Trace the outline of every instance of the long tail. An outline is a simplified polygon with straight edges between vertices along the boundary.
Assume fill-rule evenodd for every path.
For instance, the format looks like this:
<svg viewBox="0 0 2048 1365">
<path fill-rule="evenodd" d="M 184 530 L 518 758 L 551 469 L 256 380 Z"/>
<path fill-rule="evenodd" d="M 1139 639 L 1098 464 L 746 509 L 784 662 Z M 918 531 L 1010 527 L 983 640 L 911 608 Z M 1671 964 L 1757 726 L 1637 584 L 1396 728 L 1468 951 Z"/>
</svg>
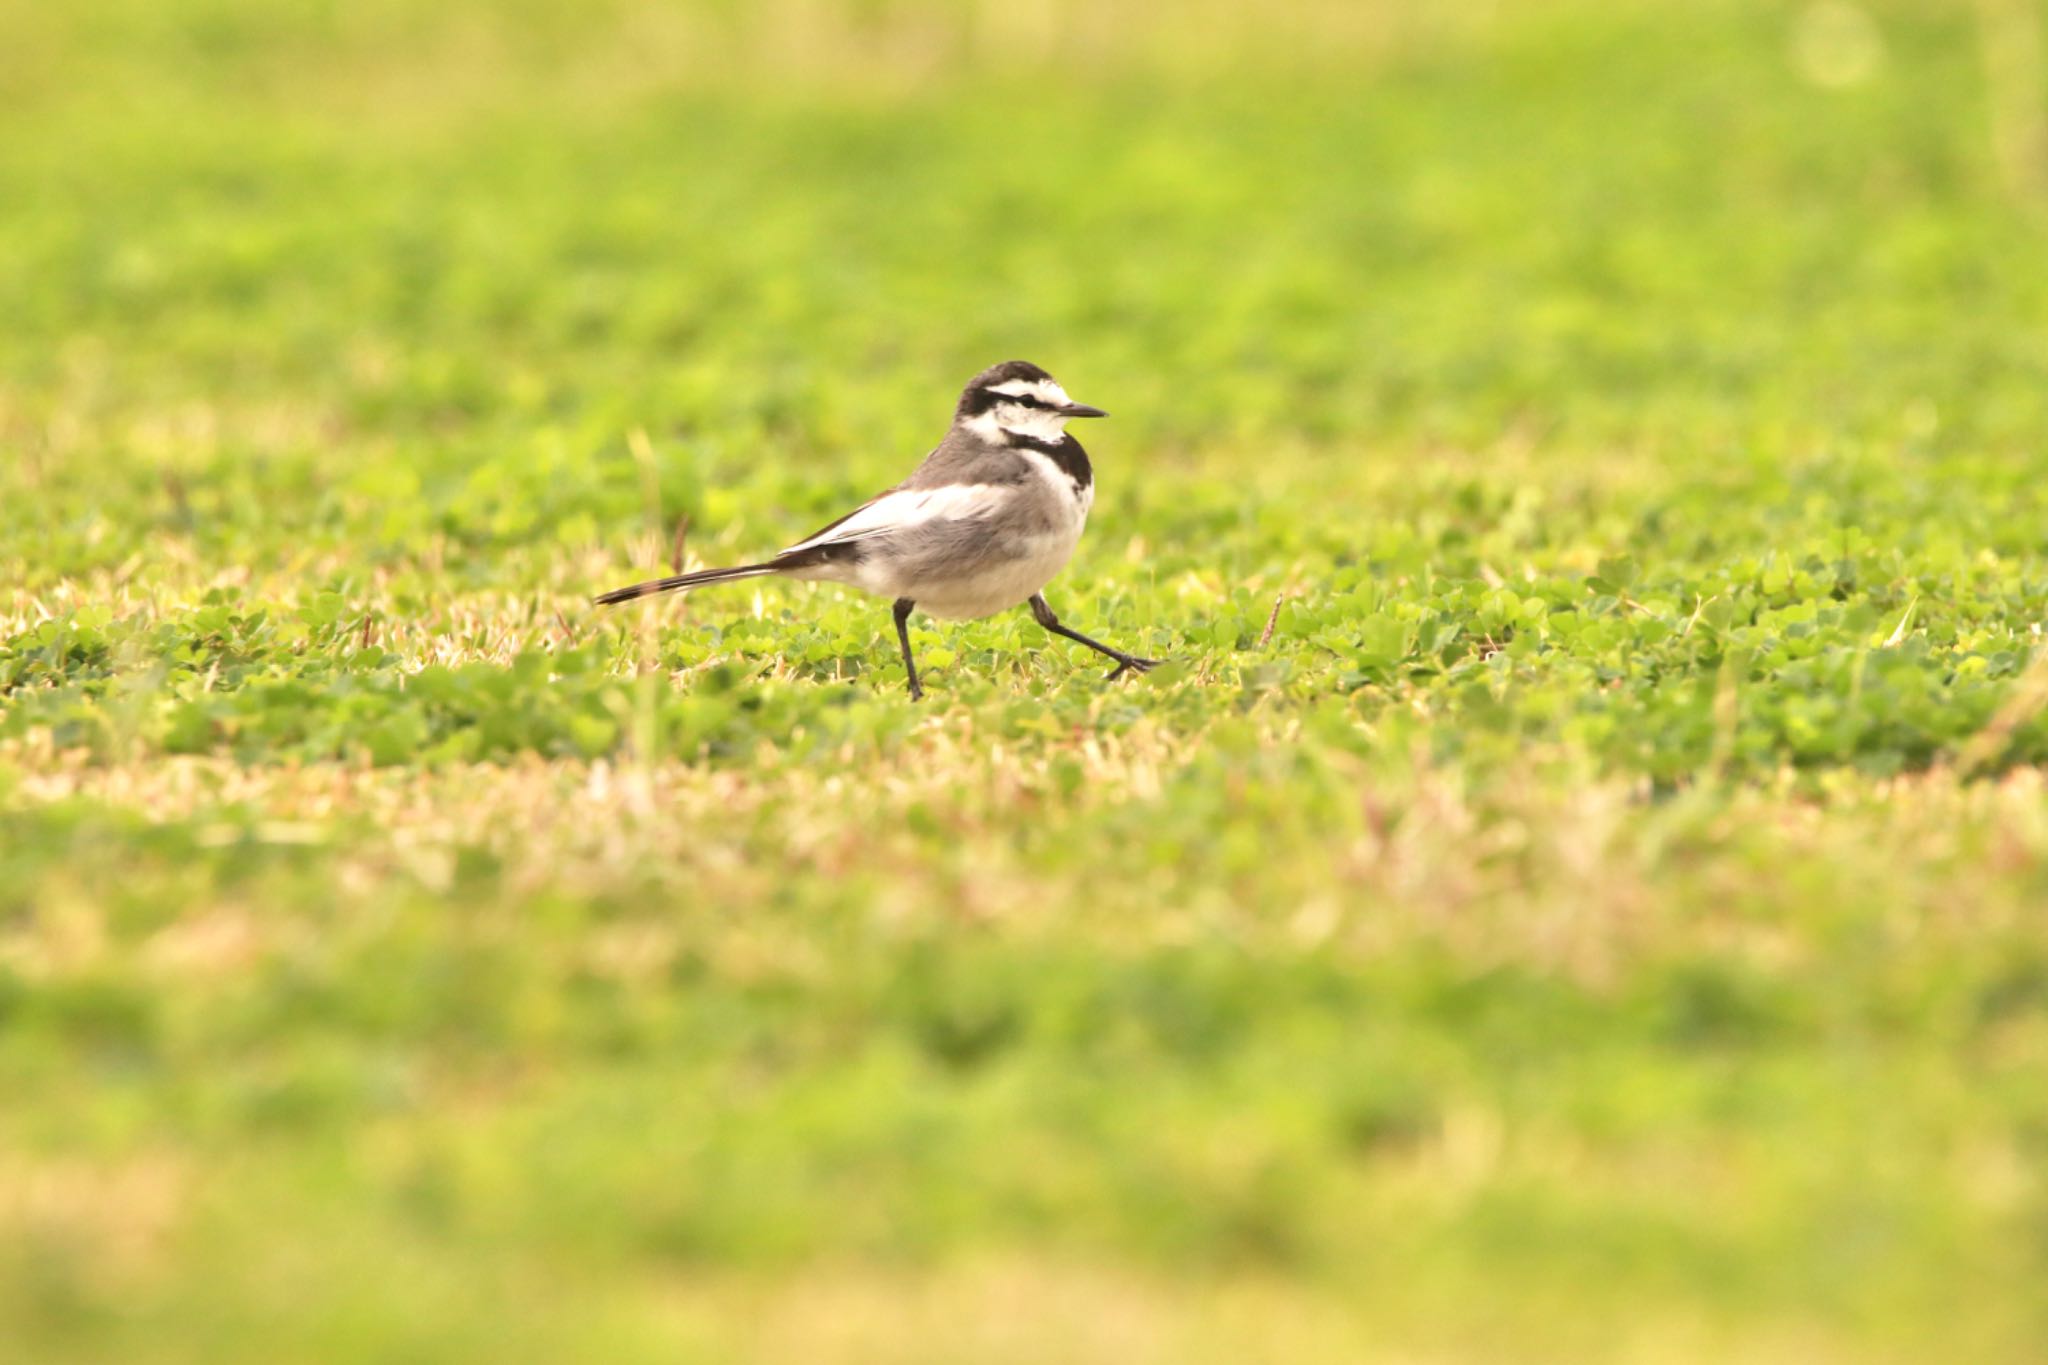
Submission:
<svg viewBox="0 0 2048 1365">
<path fill-rule="evenodd" d="M 779 573 L 786 565 L 770 562 L 736 567 L 704 570 L 646 581 L 606 592 L 593 599 L 597 605 L 611 605 L 661 593 L 690 589 L 710 584 Z"/>
</svg>

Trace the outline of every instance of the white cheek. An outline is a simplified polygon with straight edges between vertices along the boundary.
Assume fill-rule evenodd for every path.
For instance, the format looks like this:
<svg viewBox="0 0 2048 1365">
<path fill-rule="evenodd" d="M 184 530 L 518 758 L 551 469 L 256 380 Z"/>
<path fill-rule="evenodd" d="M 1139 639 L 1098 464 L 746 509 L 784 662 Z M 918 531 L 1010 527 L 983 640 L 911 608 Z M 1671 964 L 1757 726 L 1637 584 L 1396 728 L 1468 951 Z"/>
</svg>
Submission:
<svg viewBox="0 0 2048 1365">
<path fill-rule="evenodd" d="M 1063 437 L 1067 419 L 1059 414 L 1035 408 L 1020 407 L 1006 410 L 1007 415 L 1000 425 L 1010 431 L 1040 440 L 1057 441 Z"/>
<path fill-rule="evenodd" d="M 1028 407 L 1002 405 L 990 411 L 968 418 L 964 424 L 967 429 L 985 441 L 996 444 L 1004 443 L 1006 433 L 1057 443 L 1064 435 L 1067 418 L 1059 414 Z"/>
</svg>

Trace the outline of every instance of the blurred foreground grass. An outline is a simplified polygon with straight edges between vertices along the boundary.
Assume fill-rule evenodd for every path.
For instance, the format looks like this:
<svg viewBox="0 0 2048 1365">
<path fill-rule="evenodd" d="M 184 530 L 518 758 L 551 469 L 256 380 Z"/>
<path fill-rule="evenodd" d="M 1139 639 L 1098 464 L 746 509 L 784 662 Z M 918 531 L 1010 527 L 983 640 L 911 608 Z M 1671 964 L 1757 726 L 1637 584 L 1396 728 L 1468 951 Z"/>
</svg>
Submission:
<svg viewBox="0 0 2048 1365">
<path fill-rule="evenodd" d="M 34 1359 L 1798 1359 L 2034 1359 L 2048 1262 L 2048 813 L 2041 624 L 2048 595 L 2048 303 L 2027 4 L 1283 5 L 1252 13 L 1044 4 L 25 4 L 0 4 L 0 984 L 0 1336 Z M 1180 665 L 1118 689 L 1021 617 L 920 630 L 931 701 L 905 703 L 883 607 L 834 591 L 770 584 L 604 617 L 586 595 L 687 552 L 712 563 L 783 543 L 899 475 L 936 436 L 966 374 L 1021 354 L 1103 406 L 1096 525 L 1052 600 L 1072 622 Z"/>
</svg>

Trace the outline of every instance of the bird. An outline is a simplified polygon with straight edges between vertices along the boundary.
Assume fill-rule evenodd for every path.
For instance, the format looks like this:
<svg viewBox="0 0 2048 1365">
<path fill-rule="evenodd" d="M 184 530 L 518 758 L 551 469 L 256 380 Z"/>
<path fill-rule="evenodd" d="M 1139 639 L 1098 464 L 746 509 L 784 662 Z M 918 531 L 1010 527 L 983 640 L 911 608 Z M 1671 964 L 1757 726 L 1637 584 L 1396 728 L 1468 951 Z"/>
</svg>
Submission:
<svg viewBox="0 0 2048 1365">
<path fill-rule="evenodd" d="M 1093 468 L 1084 447 L 1065 428 L 1074 419 L 1107 417 L 1103 409 L 1074 401 L 1045 368 L 1014 359 L 986 368 L 965 385 L 946 435 L 906 479 L 770 558 L 749 564 L 688 572 L 622 587 L 595 597 L 597 605 L 613 605 L 658 594 L 768 576 L 836 582 L 893 600 L 893 618 L 913 702 L 924 697 L 907 623 L 916 610 L 938 619 L 977 619 L 1026 604 L 1040 627 L 1116 661 L 1106 681 L 1151 670 L 1162 662 L 1117 649 L 1065 625 L 1049 605 L 1042 590 L 1068 562 L 1084 529 L 1095 494 Z"/>
</svg>

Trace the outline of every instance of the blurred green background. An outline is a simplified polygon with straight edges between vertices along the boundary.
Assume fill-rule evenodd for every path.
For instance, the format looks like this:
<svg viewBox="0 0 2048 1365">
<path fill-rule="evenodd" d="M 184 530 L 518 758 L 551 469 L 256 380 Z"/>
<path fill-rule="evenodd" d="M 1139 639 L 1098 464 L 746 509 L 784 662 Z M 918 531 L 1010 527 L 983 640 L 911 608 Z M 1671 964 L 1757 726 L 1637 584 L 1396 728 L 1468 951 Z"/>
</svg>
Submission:
<svg viewBox="0 0 2048 1365">
<path fill-rule="evenodd" d="M 1290 0 L 1143 5 L 1046 0 L 76 0 L 0 4 L 0 1355 L 25 1360 L 2037 1360 L 2048 1333 L 2048 803 L 2036 765 L 2048 758 L 2048 12 L 2030 0 Z M 1050 596 L 1068 622 L 1176 666 L 1119 688 L 1019 615 L 917 629 L 931 700 L 907 705 L 883 607 L 835 589 L 756 584 L 602 616 L 587 596 L 687 557 L 716 564 L 786 543 L 907 471 L 976 369 L 1028 357 L 1115 416 L 1088 433 L 1101 487 L 1088 542 Z"/>
</svg>

